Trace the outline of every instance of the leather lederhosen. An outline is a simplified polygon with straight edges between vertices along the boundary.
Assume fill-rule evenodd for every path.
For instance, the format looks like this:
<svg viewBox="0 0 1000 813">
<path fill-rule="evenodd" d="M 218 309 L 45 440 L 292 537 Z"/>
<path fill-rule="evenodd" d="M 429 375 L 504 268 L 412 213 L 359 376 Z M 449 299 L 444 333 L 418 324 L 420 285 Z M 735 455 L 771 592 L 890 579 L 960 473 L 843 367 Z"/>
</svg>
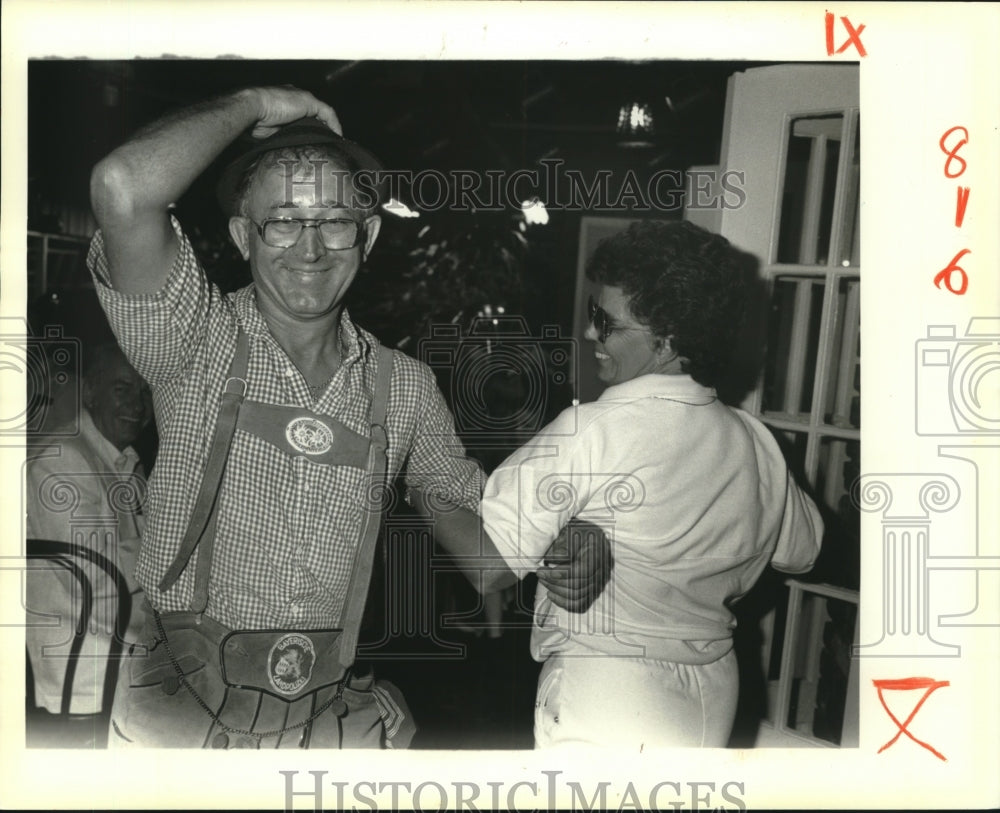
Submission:
<svg viewBox="0 0 1000 813">
<path fill-rule="evenodd" d="M 413 730 L 412 723 L 399 727 L 399 718 L 408 714 L 396 687 L 375 684 L 372 674 L 351 674 L 370 579 L 380 512 L 365 511 L 339 628 L 323 629 L 231 630 L 205 615 L 221 481 L 235 428 L 257 435 L 291 455 L 301 454 L 318 463 L 366 468 L 372 485 L 384 482 L 387 467 L 385 419 L 393 352 L 380 346 L 375 390 L 371 405 L 369 438 L 358 434 L 334 419 L 300 407 L 268 404 L 246 400 L 249 340 L 241 328 L 220 405 L 215 433 L 195 507 L 177 556 L 158 586 L 162 592 L 173 586 L 198 548 L 193 596 L 188 612 L 151 613 L 148 652 L 131 659 L 120 682 L 112 718 L 112 742 L 170 747 L 380 747 L 383 743 L 383 721 L 391 734 L 402 727 L 402 735 L 394 747 L 405 746 Z"/>
</svg>

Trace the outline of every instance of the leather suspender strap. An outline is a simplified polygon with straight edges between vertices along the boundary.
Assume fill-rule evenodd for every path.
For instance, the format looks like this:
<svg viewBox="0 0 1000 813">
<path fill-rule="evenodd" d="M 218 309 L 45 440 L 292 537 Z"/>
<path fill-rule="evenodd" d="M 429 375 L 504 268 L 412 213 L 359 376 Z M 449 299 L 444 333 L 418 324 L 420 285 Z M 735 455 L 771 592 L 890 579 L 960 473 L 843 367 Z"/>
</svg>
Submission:
<svg viewBox="0 0 1000 813">
<path fill-rule="evenodd" d="M 200 488 L 185 535 L 175 558 L 158 585 L 160 591 L 165 592 L 173 586 L 184 570 L 192 554 L 205 534 L 206 526 L 213 514 L 241 404 L 246 394 L 247 388 L 246 376 L 249 358 L 249 339 L 243 328 L 239 326 L 236 350 L 229 369 L 219 407 L 215 430 Z M 210 551 L 208 556 L 198 557 L 211 563 Z M 207 535 L 210 541 L 213 537 L 212 533 Z M 201 612 L 205 607 L 193 611 Z"/>
<path fill-rule="evenodd" d="M 194 589 L 190 606 L 191 611 L 197 613 L 203 613 L 208 604 L 208 588 L 212 563 L 218 515 L 218 506 L 217 501 L 213 508 L 208 522 L 202 535 L 198 560 L 196 564 Z"/>
<path fill-rule="evenodd" d="M 247 388 L 245 379 L 249 354 L 249 343 L 245 333 L 240 329 L 237 348 L 222 397 L 214 436 L 201 486 L 187 530 L 178 553 L 159 585 L 160 591 L 166 591 L 176 582 L 199 543 L 203 546 L 197 562 L 191 612 L 202 613 L 206 607 L 217 517 L 216 502 L 239 412 Z M 372 572 L 375 546 L 381 521 L 381 510 L 368 499 L 365 503 L 362 528 L 340 624 L 344 631 L 340 657 L 342 665 L 349 666 L 353 663 Z M 385 423 L 393 360 L 392 350 L 379 345 L 378 369 L 370 413 L 371 428 L 368 461 L 368 482 L 371 495 L 380 495 L 386 484 L 388 438 Z"/>
<path fill-rule="evenodd" d="M 364 518 L 353 569 L 342 613 L 340 626 L 343 630 L 340 657 L 341 666 L 349 667 L 354 663 L 356 650 L 370 583 L 378 532 L 381 524 L 381 493 L 386 486 L 387 454 L 388 441 L 385 424 L 387 406 L 393 362 L 393 352 L 380 344 L 376 385 L 370 412 L 371 429 L 370 433 L 368 495 L 363 501 Z"/>
</svg>

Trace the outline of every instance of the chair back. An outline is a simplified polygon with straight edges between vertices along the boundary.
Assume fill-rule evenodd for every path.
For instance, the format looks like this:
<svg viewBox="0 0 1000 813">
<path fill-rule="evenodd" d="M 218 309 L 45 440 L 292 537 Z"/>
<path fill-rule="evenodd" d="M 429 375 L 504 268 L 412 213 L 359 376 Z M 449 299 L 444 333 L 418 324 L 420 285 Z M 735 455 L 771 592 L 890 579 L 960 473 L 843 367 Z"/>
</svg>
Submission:
<svg viewBox="0 0 1000 813">
<path fill-rule="evenodd" d="M 28 538 L 26 542 L 26 559 L 50 561 L 68 570 L 80 585 L 81 606 L 69 653 L 62 690 L 61 715 L 69 715 L 75 677 L 82 647 L 94 609 L 94 590 L 83 564 L 89 562 L 104 571 L 116 586 L 117 603 L 115 627 L 108 654 L 104 680 L 102 709 L 109 715 L 114 694 L 127 631 L 132 609 L 132 597 L 126 579 L 117 566 L 103 555 L 83 546 L 54 540 Z"/>
</svg>

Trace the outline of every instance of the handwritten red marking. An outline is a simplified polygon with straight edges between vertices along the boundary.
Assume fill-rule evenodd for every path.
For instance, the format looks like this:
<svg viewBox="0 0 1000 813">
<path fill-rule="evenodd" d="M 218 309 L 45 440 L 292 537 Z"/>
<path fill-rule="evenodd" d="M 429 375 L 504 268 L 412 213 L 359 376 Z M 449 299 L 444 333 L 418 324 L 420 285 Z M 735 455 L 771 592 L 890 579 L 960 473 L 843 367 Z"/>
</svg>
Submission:
<svg viewBox="0 0 1000 813">
<path fill-rule="evenodd" d="M 955 222 L 955 227 L 961 227 L 963 223 L 966 210 L 969 198 L 970 190 L 970 186 L 963 187 L 959 186 L 957 190 L 956 217 Z"/>
<path fill-rule="evenodd" d="M 888 715 L 899 729 L 895 735 L 879 749 L 878 753 L 882 753 L 896 742 L 902 734 L 906 734 L 909 738 L 922 747 L 926 749 L 943 761 L 947 761 L 946 757 L 927 743 L 917 738 L 908 730 L 908 726 L 929 696 L 937 689 L 950 685 L 950 681 L 939 681 L 921 676 L 901 679 L 893 679 L 873 680 L 880 702 Z M 923 689 L 924 693 L 913 708 L 906 720 L 901 723 L 888 707 L 883 696 L 884 690 L 899 691 L 917 690 Z"/>
<path fill-rule="evenodd" d="M 958 295 L 964 295 L 968 287 L 968 274 L 956 263 L 966 254 L 972 253 L 970 249 L 962 249 L 952 260 L 947 267 L 941 270 L 934 278 L 934 283 L 937 288 L 941 288 L 942 281 L 949 292 Z M 960 284 L 957 289 L 952 286 L 952 274 L 959 274 Z"/>
<path fill-rule="evenodd" d="M 939 139 L 939 148 L 947 156 L 942 170 L 946 178 L 953 179 L 960 177 L 967 170 L 967 162 L 959 153 L 969 141 L 969 132 L 964 126 L 958 125 L 947 129 Z M 958 264 L 959 260 L 971 251 L 963 248 L 945 268 L 938 272 L 934 278 L 934 285 L 940 289 L 943 283 L 946 289 L 953 294 L 962 295 L 966 293 L 968 286 L 968 275 Z M 957 191 L 955 226 L 960 228 L 963 224 L 970 194 L 970 187 L 958 186 Z M 956 289 L 951 282 L 957 273 L 960 282 Z M 952 137 L 955 134 L 960 134 L 956 143 Z M 953 169 L 953 164 L 957 162 L 959 166 L 957 170 Z"/>
<path fill-rule="evenodd" d="M 826 48 L 828 56 L 843 53 L 849 46 L 853 44 L 861 57 L 865 57 L 867 53 L 861 41 L 860 36 L 865 27 L 864 23 L 855 28 L 847 17 L 839 17 L 849 36 L 839 48 L 835 49 L 834 34 L 834 15 L 827 11 L 825 15 Z"/>
<path fill-rule="evenodd" d="M 969 142 L 969 134 L 967 129 L 963 126 L 956 126 L 949 129 L 944 133 L 939 141 L 939 147 L 947 156 L 944 167 L 944 173 L 946 178 L 953 179 L 961 176 L 965 171 L 967 167 L 967 162 L 957 153 Z M 947 146 L 946 142 L 954 132 L 961 132 L 964 137 L 952 148 Z M 959 161 L 962 167 L 956 172 L 950 172 L 952 161 Z"/>
</svg>

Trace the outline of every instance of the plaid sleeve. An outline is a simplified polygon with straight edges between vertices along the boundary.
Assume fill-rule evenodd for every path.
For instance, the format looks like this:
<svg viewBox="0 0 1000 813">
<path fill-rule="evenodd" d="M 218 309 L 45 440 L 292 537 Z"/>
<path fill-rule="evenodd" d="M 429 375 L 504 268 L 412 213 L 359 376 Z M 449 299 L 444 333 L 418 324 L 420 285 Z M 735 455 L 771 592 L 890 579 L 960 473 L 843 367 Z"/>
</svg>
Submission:
<svg viewBox="0 0 1000 813">
<path fill-rule="evenodd" d="M 189 241 L 175 217 L 170 217 L 178 242 L 178 251 L 170 272 L 162 288 L 154 294 L 126 294 L 112 288 L 108 261 L 101 231 L 95 233 L 88 253 L 87 264 L 92 274 L 99 299 L 120 345 L 137 371 L 152 385 L 162 384 L 174 378 L 187 367 L 203 336 L 212 299 L 221 295 L 210 285 Z"/>
<path fill-rule="evenodd" d="M 467 456 L 463 445 L 456 435 L 453 418 L 429 368 L 421 364 L 416 396 L 417 410 L 417 422 L 413 445 L 407 462 L 406 475 L 407 487 L 438 495 L 449 502 L 466 508 L 478 514 L 480 497 L 486 478 L 478 462 Z"/>
</svg>

